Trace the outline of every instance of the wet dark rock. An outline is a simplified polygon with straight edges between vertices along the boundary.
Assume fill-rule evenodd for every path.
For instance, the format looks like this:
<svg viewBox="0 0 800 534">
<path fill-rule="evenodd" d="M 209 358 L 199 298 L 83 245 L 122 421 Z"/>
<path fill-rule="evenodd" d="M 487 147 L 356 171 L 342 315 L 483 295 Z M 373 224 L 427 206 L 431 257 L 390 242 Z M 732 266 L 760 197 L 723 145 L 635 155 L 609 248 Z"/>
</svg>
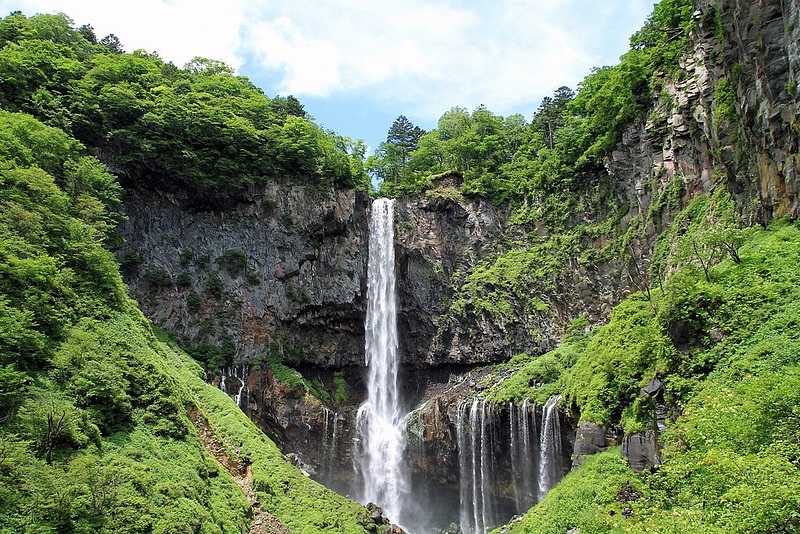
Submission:
<svg viewBox="0 0 800 534">
<path fill-rule="evenodd" d="M 622 441 L 621 453 L 627 460 L 630 466 L 635 472 L 640 473 L 646 470 L 651 470 L 662 462 L 659 452 L 659 447 L 656 433 L 652 431 L 647 431 L 633 434 L 625 435 Z"/>
<path fill-rule="evenodd" d="M 370 513 L 370 517 L 374 522 L 387 524 L 390 522 L 383 515 L 383 509 L 379 506 L 374 503 L 370 502 L 367 504 L 367 508 Z"/>
<path fill-rule="evenodd" d="M 587 421 L 582 421 L 579 426 L 576 432 L 575 440 L 572 459 L 572 469 L 575 469 L 581 465 L 586 457 L 611 447 L 619 445 L 621 440 L 621 432 L 617 429 L 609 425 L 600 425 Z"/>
<path fill-rule="evenodd" d="M 619 502 L 623 502 L 627 503 L 637 501 L 642 495 L 642 493 L 632 486 L 629 482 L 625 482 L 620 488 L 615 496 L 615 500 Z"/>
<path fill-rule="evenodd" d="M 655 396 L 663 390 L 663 384 L 658 378 L 653 379 L 641 390 L 642 394 L 650 396 Z"/>
</svg>

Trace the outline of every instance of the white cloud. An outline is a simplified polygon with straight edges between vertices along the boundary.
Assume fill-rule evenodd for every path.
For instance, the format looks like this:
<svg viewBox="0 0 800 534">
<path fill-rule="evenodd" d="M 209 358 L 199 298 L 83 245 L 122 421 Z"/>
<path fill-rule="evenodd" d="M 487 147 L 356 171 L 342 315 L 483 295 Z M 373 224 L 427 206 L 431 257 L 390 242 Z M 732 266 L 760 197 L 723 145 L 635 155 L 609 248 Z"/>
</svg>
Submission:
<svg viewBox="0 0 800 534">
<path fill-rule="evenodd" d="M 336 42 L 317 39 L 312 35 L 307 37 L 288 17 L 281 17 L 271 21 L 258 21 L 249 26 L 247 47 L 254 56 L 258 58 L 264 67 L 284 72 L 278 87 L 279 92 L 304 95 L 325 96 L 340 87 L 340 59 Z"/>
<path fill-rule="evenodd" d="M 160 57 L 182 66 L 197 55 L 224 61 L 236 69 L 242 63 L 237 53 L 240 46 L 239 32 L 243 21 L 243 0 L 227 0 L 223 2 L 204 0 L 148 0 L 126 1 L 92 0 L 3 0 L 0 5 L 5 13 L 18 9 L 27 14 L 63 12 L 72 18 L 76 25 L 91 24 L 99 38 L 112 32 L 118 36 L 126 51 L 140 49 L 158 53 Z"/>
<path fill-rule="evenodd" d="M 474 106 L 482 102 L 495 112 L 506 113 L 537 100 L 563 84 L 574 85 L 595 65 L 615 63 L 630 33 L 642 24 L 651 4 L 646 0 L 596 4 L 586 0 L 506 0 L 495 2 L 457 2 L 414 0 L 399 2 L 296 0 L 289 2 L 263 1 L 256 5 L 249 3 L 241 52 L 258 60 L 266 78 L 278 80 L 274 85 L 279 93 L 322 97 L 354 92 L 379 102 L 401 103 L 408 112 L 431 120 L 453 105 Z M 613 38 L 617 47 L 611 58 L 605 49 Z"/>
<path fill-rule="evenodd" d="M 65 11 L 77 24 L 92 23 L 98 34 L 115 33 L 128 51 L 139 48 L 156 52 L 180 66 L 196 55 L 222 60 L 247 74 L 269 94 L 293 94 L 299 98 L 356 96 L 374 106 L 399 108 L 421 120 L 434 120 L 452 105 L 472 107 L 482 103 L 497 113 L 521 112 L 529 116 L 538 100 L 563 84 L 575 86 L 593 66 L 617 62 L 630 34 L 641 26 L 652 5 L 652 0 L 625 0 L 602 2 L 591 0 L 384 0 L 229 0 L 225 1 L 167 0 L 112 1 L 106 0 L 0 0 L 6 11 L 22 9 L 27 13 Z"/>
</svg>

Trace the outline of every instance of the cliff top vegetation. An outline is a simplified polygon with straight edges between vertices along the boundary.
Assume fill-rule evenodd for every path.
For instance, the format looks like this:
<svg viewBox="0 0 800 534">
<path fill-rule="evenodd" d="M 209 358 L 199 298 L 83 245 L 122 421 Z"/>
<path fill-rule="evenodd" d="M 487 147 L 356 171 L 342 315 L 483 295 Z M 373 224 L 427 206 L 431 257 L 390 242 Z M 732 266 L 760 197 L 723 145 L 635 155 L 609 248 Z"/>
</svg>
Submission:
<svg viewBox="0 0 800 534">
<path fill-rule="evenodd" d="M 291 96 L 270 98 L 250 82 L 219 61 L 198 57 L 181 68 L 141 50 L 125 54 L 113 34 L 99 40 L 89 25 L 76 28 L 65 14 L 26 16 L 18 12 L 0 20 L 0 105 L 4 110 L 30 113 L 49 126 L 58 127 L 84 144 L 117 174 L 125 187 L 149 188 L 177 194 L 193 209 L 223 209 L 248 198 L 248 189 L 269 180 L 285 180 L 315 188 L 342 186 L 369 189 L 369 182 L 363 167 L 365 144 L 322 129 L 309 117 L 298 100 Z"/>
</svg>

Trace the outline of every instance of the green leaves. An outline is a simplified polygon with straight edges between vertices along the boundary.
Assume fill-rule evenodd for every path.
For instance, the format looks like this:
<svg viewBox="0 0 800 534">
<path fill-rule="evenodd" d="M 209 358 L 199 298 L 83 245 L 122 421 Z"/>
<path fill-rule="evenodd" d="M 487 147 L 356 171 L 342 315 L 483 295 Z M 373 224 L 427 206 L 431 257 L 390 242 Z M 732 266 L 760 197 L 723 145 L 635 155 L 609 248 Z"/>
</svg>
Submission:
<svg viewBox="0 0 800 534">
<path fill-rule="evenodd" d="M 597 478 L 598 465 L 587 463 L 561 483 L 515 527 L 524 532 L 547 532 L 555 524 L 560 531 L 577 527 L 586 532 L 759 532 L 794 531 L 800 528 L 800 475 L 800 303 L 800 228 L 796 223 L 778 222 L 766 230 L 739 231 L 730 225 L 729 197 L 717 190 L 691 203 L 673 222 L 675 233 L 667 233 L 673 262 L 659 264 L 672 275 L 663 283 L 663 292 L 653 291 L 653 306 L 641 293 L 630 296 L 614 309 L 610 323 L 596 328 L 584 339 L 571 339 L 555 351 L 535 358 L 516 357 L 505 366 L 516 371 L 489 392 L 502 401 L 561 392 L 583 420 L 622 425 L 628 433 L 653 428 L 655 402 L 664 402 L 671 410 L 660 438 L 664 464 L 639 478 L 629 472 L 620 478 L 610 471 Z M 704 271 L 697 258 L 679 256 L 680 240 L 730 238 L 736 237 L 737 260 L 727 252 Z M 637 487 L 642 497 L 626 504 L 625 513 L 613 496 L 628 480 Z M 640 388 L 655 376 L 664 383 L 663 401 L 641 395 Z M 612 451 L 594 458 L 615 456 Z"/>
<path fill-rule="evenodd" d="M 641 485 L 620 455 L 617 448 L 589 456 L 578 470 L 570 473 L 555 487 L 520 521 L 511 523 L 503 532 L 533 534 L 557 534 L 577 529 L 581 532 L 616 532 L 624 518 L 622 514 L 624 503 L 617 499 L 619 489 L 632 483 L 637 487 Z"/>
<path fill-rule="evenodd" d="M 677 353 L 656 317 L 647 299 L 642 294 L 635 294 L 618 305 L 613 311 L 611 321 L 603 327 L 597 329 L 590 338 L 585 350 L 565 376 L 565 392 L 569 400 L 574 401 L 581 411 L 581 418 L 601 424 L 619 420 L 624 408 L 632 404 L 640 396 L 640 388 L 651 379 L 664 373 L 674 359 Z M 632 420 L 628 423 L 632 426 L 640 425 L 642 421 Z"/>
<path fill-rule="evenodd" d="M 185 192 L 184 201 L 192 207 L 202 209 L 219 209 L 246 198 L 250 187 L 270 179 L 287 177 L 311 187 L 328 187 L 335 183 L 347 187 L 370 188 L 362 166 L 364 154 L 345 147 L 334 134 L 326 132 L 312 122 L 294 96 L 269 98 L 246 78 L 236 75 L 230 67 L 218 61 L 196 57 L 182 70 L 140 50 L 126 55 L 112 35 L 95 44 L 91 28 L 73 29 L 71 20 L 61 14 L 31 17 L 18 14 L 0 20 L 0 39 L 7 39 L 0 51 L 0 103 L 7 109 L 31 113 L 51 125 L 67 128 L 85 144 L 102 152 L 105 160 L 113 163 L 135 186 Z M 63 171 L 46 164 L 42 167 L 59 181 Z M 94 209 L 84 203 L 83 208 L 91 213 Z M 53 139 L 64 138 L 63 131 Z"/>
</svg>

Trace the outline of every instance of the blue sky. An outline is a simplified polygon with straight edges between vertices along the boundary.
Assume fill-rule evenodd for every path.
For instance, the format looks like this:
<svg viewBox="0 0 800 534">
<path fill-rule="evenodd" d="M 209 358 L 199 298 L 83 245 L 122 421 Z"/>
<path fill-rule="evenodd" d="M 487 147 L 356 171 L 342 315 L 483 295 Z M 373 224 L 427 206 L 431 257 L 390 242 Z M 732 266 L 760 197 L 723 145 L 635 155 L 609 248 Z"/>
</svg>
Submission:
<svg viewBox="0 0 800 534">
<path fill-rule="evenodd" d="M 99 36 L 115 33 L 127 51 L 143 49 L 181 66 L 197 55 L 225 61 L 271 96 L 294 94 L 320 125 L 344 135 L 365 140 L 372 149 L 384 140 L 393 120 L 402 113 L 425 130 L 435 128 L 438 118 L 454 105 L 471 110 L 481 104 L 500 116 L 519 113 L 529 120 L 543 98 L 563 84 L 575 88 L 592 67 L 613 64 L 627 49 L 629 36 L 643 25 L 653 6 L 653 0 L 496 0 L 492 1 L 462 0 L 214 0 L 0 0 L 0 15 L 19 9 L 26 14 L 64 12 L 78 25 L 91 24 Z"/>
</svg>

